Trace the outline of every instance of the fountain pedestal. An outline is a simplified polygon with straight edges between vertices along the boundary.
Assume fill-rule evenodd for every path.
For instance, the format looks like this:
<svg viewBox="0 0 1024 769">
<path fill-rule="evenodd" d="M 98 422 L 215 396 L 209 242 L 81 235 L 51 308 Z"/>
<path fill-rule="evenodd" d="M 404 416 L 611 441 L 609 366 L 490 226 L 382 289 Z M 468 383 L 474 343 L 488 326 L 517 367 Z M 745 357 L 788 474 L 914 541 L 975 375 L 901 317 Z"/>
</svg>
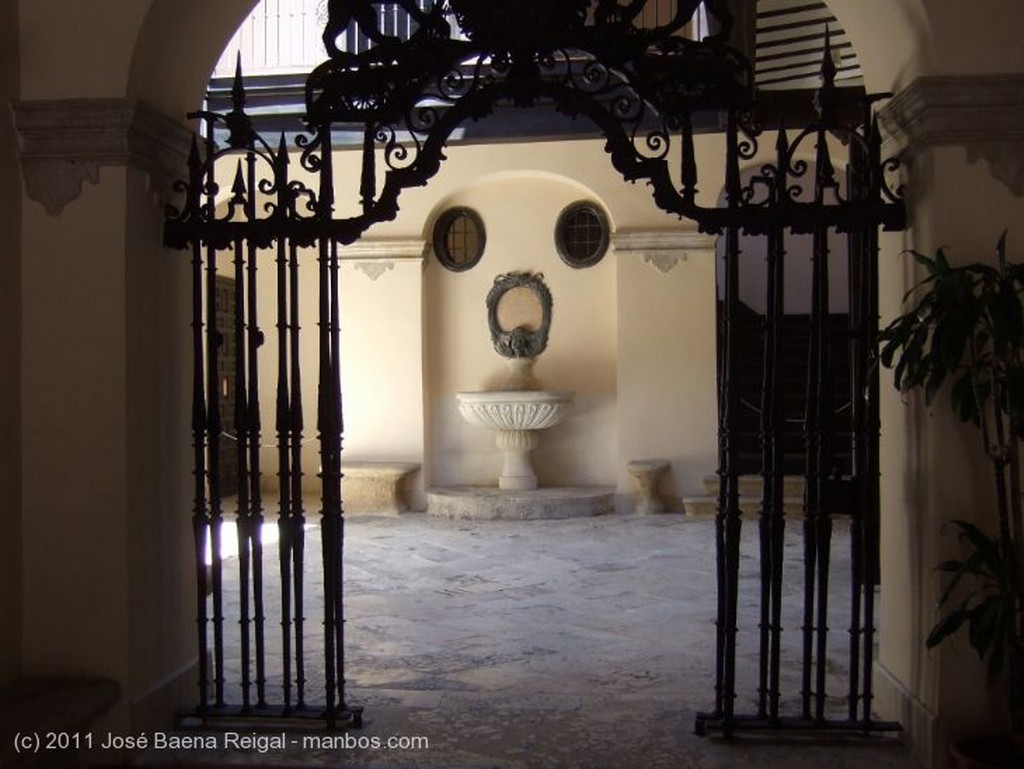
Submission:
<svg viewBox="0 0 1024 769">
<path fill-rule="evenodd" d="M 525 430 L 498 430 L 496 434 L 496 446 L 504 452 L 503 468 L 498 480 L 498 487 L 502 490 L 523 490 L 536 489 L 538 485 L 537 478 L 532 467 L 531 452 L 539 443 L 536 432 Z"/>
</svg>

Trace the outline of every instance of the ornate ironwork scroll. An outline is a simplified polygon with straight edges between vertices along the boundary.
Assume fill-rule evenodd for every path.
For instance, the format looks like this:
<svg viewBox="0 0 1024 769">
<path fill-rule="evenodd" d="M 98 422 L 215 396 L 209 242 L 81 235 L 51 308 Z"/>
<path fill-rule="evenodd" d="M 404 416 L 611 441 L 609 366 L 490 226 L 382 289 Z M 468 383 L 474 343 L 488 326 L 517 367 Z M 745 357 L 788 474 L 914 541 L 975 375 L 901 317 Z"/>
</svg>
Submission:
<svg viewBox="0 0 1024 769">
<path fill-rule="evenodd" d="M 656 206 L 725 239 L 725 296 L 718 320 L 724 345 L 719 367 L 719 511 L 716 522 L 718 607 L 715 707 L 696 721 L 700 731 L 757 727 L 882 728 L 870 716 L 870 676 L 878 538 L 877 386 L 868 366 L 876 329 L 877 229 L 903 227 L 905 214 L 899 195 L 886 184 L 894 165 L 882 161 L 870 98 L 848 104 L 826 67 L 815 124 L 777 133 L 775 160 L 745 185 L 739 170 L 756 156 L 760 137 L 750 63 L 728 43 L 733 21 L 726 2 L 705 2 L 718 32 L 699 41 L 686 35 L 702 3 L 633 0 L 396 0 L 390 3 L 331 0 L 324 40 L 331 58 L 307 77 L 305 124 L 294 145 L 258 136 L 248 113 L 241 71 L 236 77 L 230 111 L 196 113 L 206 137 L 191 148 L 188 179 L 177 186 L 183 200 L 168 215 L 164 240 L 173 248 L 191 250 L 193 270 L 193 411 L 200 715 L 317 715 L 332 723 L 359 723 L 362 711 L 346 702 L 343 584 L 344 511 L 340 487 L 343 415 L 339 367 L 339 252 L 374 224 L 395 218 L 401 191 L 426 184 L 441 168 L 446 144 L 458 126 L 505 109 L 543 106 L 598 127 L 610 162 L 627 182 L 646 182 Z M 800 714 L 783 715 L 780 644 L 784 535 L 784 443 L 794 431 L 782 414 L 777 352 L 783 342 L 784 266 L 788 233 L 813 233 L 815 248 L 808 411 L 802 425 L 806 459 L 803 694 Z M 764 380 L 761 384 L 761 468 L 765 489 L 759 523 L 761 601 L 757 706 L 750 716 L 736 711 L 741 516 L 739 430 L 742 376 L 739 345 L 741 234 L 766 239 L 770 277 L 763 334 Z M 299 316 L 299 261 L 315 254 L 318 265 L 318 392 L 316 422 L 319 458 L 324 670 L 311 671 L 305 648 L 309 590 L 306 572 L 303 442 L 308 428 L 303 414 Z M 855 471 L 847 477 L 833 473 L 836 450 L 829 324 L 829 232 L 848 236 L 853 307 L 846 333 L 853 349 Z M 827 714 L 824 667 L 832 518 L 842 513 L 853 521 L 854 613 L 850 627 L 849 713 L 839 720 Z M 220 556 L 230 518 L 238 531 L 240 681 L 225 681 L 225 650 L 234 637 L 224 621 L 225 560 Z M 694 135 L 723 126 L 725 135 L 725 206 L 702 205 Z M 267 516 L 276 517 L 280 615 L 268 619 L 262 546 Z M 234 435 L 225 435 L 219 363 L 228 336 L 236 346 Z M 335 131 L 363 137 L 359 178 L 336 178 L 332 167 Z M 234 271 L 236 312 L 232 328 L 218 328 L 212 299 L 218 274 Z M 260 356 L 275 355 L 274 431 L 261 426 Z M 220 451 L 223 441 L 236 441 L 240 480 L 238 497 L 222 501 Z M 265 499 L 260 444 L 273 432 L 279 466 L 275 500 Z M 257 274 L 262 264 L 276 282 L 276 314 L 271 322 L 257 314 Z M 265 635 L 279 624 L 282 672 L 269 675 Z M 839 183 L 829 149 L 837 139 L 849 147 L 848 181 Z M 384 5 L 406 14 L 401 35 L 386 27 L 375 14 Z M 806 180 L 807 147 L 817 159 L 810 200 L 797 194 Z M 342 215 L 337 201 L 343 195 L 358 203 L 356 214 Z M 356 52 L 339 42 L 355 33 L 367 44 Z M 323 699 L 308 689 L 313 675 L 323 681 Z M 272 346 L 262 324 L 277 326 Z"/>
</svg>

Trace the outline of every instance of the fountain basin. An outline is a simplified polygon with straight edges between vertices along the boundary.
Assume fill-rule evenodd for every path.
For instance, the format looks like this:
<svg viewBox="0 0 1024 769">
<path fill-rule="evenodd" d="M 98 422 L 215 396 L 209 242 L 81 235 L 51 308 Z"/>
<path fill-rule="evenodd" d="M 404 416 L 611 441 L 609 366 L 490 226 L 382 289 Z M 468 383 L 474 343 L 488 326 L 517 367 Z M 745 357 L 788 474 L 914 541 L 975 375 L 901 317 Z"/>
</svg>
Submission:
<svg viewBox="0 0 1024 769">
<path fill-rule="evenodd" d="M 510 391 L 489 391 L 461 392 L 456 394 L 460 412 L 467 421 L 478 426 L 498 430 L 540 430 L 556 425 L 564 419 L 572 400 L 572 393 L 560 390 L 524 390 Z"/>
<path fill-rule="evenodd" d="M 461 414 L 469 423 L 496 431 L 496 441 L 498 448 L 504 451 L 504 464 L 497 486 L 502 490 L 529 490 L 537 488 L 537 479 L 532 467 L 530 455 L 538 443 L 537 432 L 560 423 L 564 419 L 572 400 L 571 392 L 558 390 L 508 390 L 500 391 L 457 392 L 458 407 Z"/>
</svg>

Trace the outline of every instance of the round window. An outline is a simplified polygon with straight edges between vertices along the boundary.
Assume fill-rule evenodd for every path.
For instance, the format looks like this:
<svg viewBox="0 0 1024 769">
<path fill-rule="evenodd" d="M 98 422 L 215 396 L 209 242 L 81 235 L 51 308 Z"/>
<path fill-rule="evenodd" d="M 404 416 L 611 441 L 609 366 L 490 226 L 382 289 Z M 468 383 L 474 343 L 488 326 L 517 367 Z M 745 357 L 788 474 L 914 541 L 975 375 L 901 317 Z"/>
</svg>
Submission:
<svg viewBox="0 0 1024 769">
<path fill-rule="evenodd" d="M 609 231 L 607 219 L 603 211 L 596 205 L 584 202 L 572 204 L 563 210 L 557 221 L 555 236 L 557 250 L 562 260 L 572 267 L 577 268 L 588 267 L 598 263 L 606 253 L 609 243 Z"/>
<path fill-rule="evenodd" d="M 438 219 L 433 229 L 433 246 L 435 254 L 443 266 L 454 271 L 462 271 L 473 267 L 480 259 L 483 253 L 486 239 L 483 222 L 476 212 L 467 208 L 459 207 L 446 210 Z"/>
</svg>

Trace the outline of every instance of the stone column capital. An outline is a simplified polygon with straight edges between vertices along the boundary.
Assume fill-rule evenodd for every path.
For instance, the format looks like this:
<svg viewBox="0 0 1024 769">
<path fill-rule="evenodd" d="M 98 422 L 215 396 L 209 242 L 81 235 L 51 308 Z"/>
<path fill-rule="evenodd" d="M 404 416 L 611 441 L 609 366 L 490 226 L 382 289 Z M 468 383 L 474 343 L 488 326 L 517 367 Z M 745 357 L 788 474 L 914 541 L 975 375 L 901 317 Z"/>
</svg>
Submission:
<svg viewBox="0 0 1024 769">
<path fill-rule="evenodd" d="M 1024 196 L 1024 74 L 994 74 L 990 75 L 941 75 L 921 76 L 892 98 L 879 114 L 883 128 L 912 154 L 941 146 L 964 146 L 970 163 L 985 160 L 992 175 L 1018 196 Z"/>
<path fill-rule="evenodd" d="M 192 133 L 184 126 L 141 101 L 116 98 L 76 99 L 23 101 L 13 103 L 14 122 L 20 138 L 22 168 L 29 197 L 43 204 L 49 214 L 56 216 L 70 202 L 79 196 L 84 182 L 98 183 L 100 166 L 133 165 L 148 171 L 155 190 L 168 190 L 173 181 L 184 176 Z"/>
</svg>

